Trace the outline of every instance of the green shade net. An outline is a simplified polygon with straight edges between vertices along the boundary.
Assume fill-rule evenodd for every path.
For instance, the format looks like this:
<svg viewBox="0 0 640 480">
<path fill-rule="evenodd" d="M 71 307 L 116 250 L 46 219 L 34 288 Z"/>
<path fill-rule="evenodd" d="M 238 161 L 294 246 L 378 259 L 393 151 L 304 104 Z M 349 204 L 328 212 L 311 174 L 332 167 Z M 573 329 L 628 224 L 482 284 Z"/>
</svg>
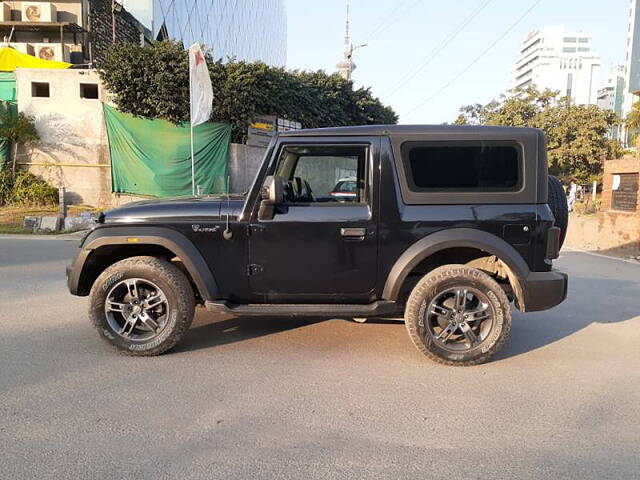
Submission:
<svg viewBox="0 0 640 480">
<path fill-rule="evenodd" d="M 15 74 L 12 72 L 0 72 L 0 100 L 3 105 L 2 108 L 8 107 L 13 115 L 17 115 L 17 106 L 16 83 Z M 10 141 L 5 138 L 0 138 L 0 166 L 2 165 L 10 159 L 11 145 Z"/>
<path fill-rule="evenodd" d="M 103 106 L 111 156 L 112 188 L 113 192 L 147 195 L 162 197 L 192 195 L 191 171 L 190 126 L 186 124 L 177 125 L 161 119 L 146 119 L 123 113 L 105 104 Z M 204 123 L 194 128 L 195 182 L 202 194 L 221 193 L 226 192 L 228 162 L 228 155 L 231 132 L 231 125 L 216 123 Z"/>
</svg>

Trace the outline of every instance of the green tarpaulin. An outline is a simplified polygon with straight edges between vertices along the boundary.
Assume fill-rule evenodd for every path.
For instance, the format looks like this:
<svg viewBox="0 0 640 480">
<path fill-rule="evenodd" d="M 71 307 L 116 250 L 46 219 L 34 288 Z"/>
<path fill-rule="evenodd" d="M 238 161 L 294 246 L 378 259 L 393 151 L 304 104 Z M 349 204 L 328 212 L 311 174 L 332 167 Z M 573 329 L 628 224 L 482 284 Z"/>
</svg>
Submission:
<svg viewBox="0 0 640 480">
<path fill-rule="evenodd" d="M 16 87 L 16 80 L 14 72 L 0 72 L 0 99 L 9 102 L 17 102 Z"/>
<path fill-rule="evenodd" d="M 7 102 L 3 107 L 8 104 L 11 112 L 17 115 L 17 107 L 16 84 L 15 74 L 12 72 L 0 72 L 0 100 L 2 103 Z M 0 138 L 0 165 L 9 160 L 10 158 L 10 150 L 11 144 L 6 138 Z"/>
<path fill-rule="evenodd" d="M 148 195 L 161 197 L 190 195 L 192 191 L 191 174 L 190 129 L 188 124 L 177 125 L 161 119 L 149 120 L 126 114 L 104 104 L 104 115 L 108 135 L 111 158 L 112 180 L 112 190 L 116 192 Z M 196 184 L 202 194 L 221 193 L 226 191 L 229 146 L 231 133 L 231 125 L 216 123 L 204 123 L 194 128 L 194 143 L 196 178 Z"/>
</svg>

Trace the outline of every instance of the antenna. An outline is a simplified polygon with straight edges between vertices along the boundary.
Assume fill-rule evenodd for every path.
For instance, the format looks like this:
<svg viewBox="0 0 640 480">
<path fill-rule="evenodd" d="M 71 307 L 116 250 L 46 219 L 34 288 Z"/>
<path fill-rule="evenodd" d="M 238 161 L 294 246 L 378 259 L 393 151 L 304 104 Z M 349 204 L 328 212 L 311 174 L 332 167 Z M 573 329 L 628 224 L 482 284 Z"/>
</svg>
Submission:
<svg viewBox="0 0 640 480">
<path fill-rule="evenodd" d="M 223 237 L 225 240 L 229 240 L 232 238 L 233 234 L 230 228 L 230 199 L 229 190 L 230 178 L 229 174 L 227 178 L 226 191 L 227 202 L 226 219 L 226 227 L 223 233 Z"/>
</svg>

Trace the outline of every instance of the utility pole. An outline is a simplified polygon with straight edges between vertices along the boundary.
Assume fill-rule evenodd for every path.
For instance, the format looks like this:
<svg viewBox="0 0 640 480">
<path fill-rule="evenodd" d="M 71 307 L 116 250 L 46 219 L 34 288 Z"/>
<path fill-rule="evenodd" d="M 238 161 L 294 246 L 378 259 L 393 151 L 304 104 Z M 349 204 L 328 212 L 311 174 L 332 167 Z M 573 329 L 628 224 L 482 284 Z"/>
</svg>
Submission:
<svg viewBox="0 0 640 480">
<path fill-rule="evenodd" d="M 356 67 L 352 57 L 355 50 L 367 46 L 367 44 L 363 44 L 355 46 L 352 44 L 350 32 L 350 0 L 346 0 L 346 18 L 343 59 L 336 66 L 341 76 L 350 81 L 352 78 L 352 74 Z"/>
</svg>

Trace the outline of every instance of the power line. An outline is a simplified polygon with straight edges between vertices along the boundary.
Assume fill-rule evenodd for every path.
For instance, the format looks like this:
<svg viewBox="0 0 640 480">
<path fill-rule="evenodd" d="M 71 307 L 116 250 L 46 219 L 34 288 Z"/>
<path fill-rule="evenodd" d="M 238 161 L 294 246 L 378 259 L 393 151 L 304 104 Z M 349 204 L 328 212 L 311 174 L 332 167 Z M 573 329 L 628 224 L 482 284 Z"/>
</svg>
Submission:
<svg viewBox="0 0 640 480">
<path fill-rule="evenodd" d="M 540 0 L 536 0 L 515 22 L 511 24 L 507 30 L 501 35 L 472 61 L 469 65 L 432 95 L 428 97 L 423 101 L 408 112 L 407 115 L 408 115 L 421 108 L 441 93 L 450 86 L 474 66 L 479 61 L 508 34 L 542 1 Z"/>
<path fill-rule="evenodd" d="M 386 97 L 391 97 L 420 73 L 432 60 L 454 40 L 475 17 L 485 9 L 492 0 L 482 0 L 480 4 L 459 24 L 428 54 L 421 60 L 418 66 L 401 80 L 400 84 L 395 87 Z"/>
<path fill-rule="evenodd" d="M 364 43 L 369 43 L 376 36 L 378 36 L 395 24 L 406 14 L 416 6 L 424 0 L 417 0 L 412 3 L 409 7 L 402 12 L 398 16 L 394 18 L 395 13 L 399 11 L 401 8 L 407 4 L 409 0 L 403 0 L 392 10 L 390 14 L 385 17 L 385 20 L 380 24 L 368 35 L 364 41 Z"/>
</svg>

